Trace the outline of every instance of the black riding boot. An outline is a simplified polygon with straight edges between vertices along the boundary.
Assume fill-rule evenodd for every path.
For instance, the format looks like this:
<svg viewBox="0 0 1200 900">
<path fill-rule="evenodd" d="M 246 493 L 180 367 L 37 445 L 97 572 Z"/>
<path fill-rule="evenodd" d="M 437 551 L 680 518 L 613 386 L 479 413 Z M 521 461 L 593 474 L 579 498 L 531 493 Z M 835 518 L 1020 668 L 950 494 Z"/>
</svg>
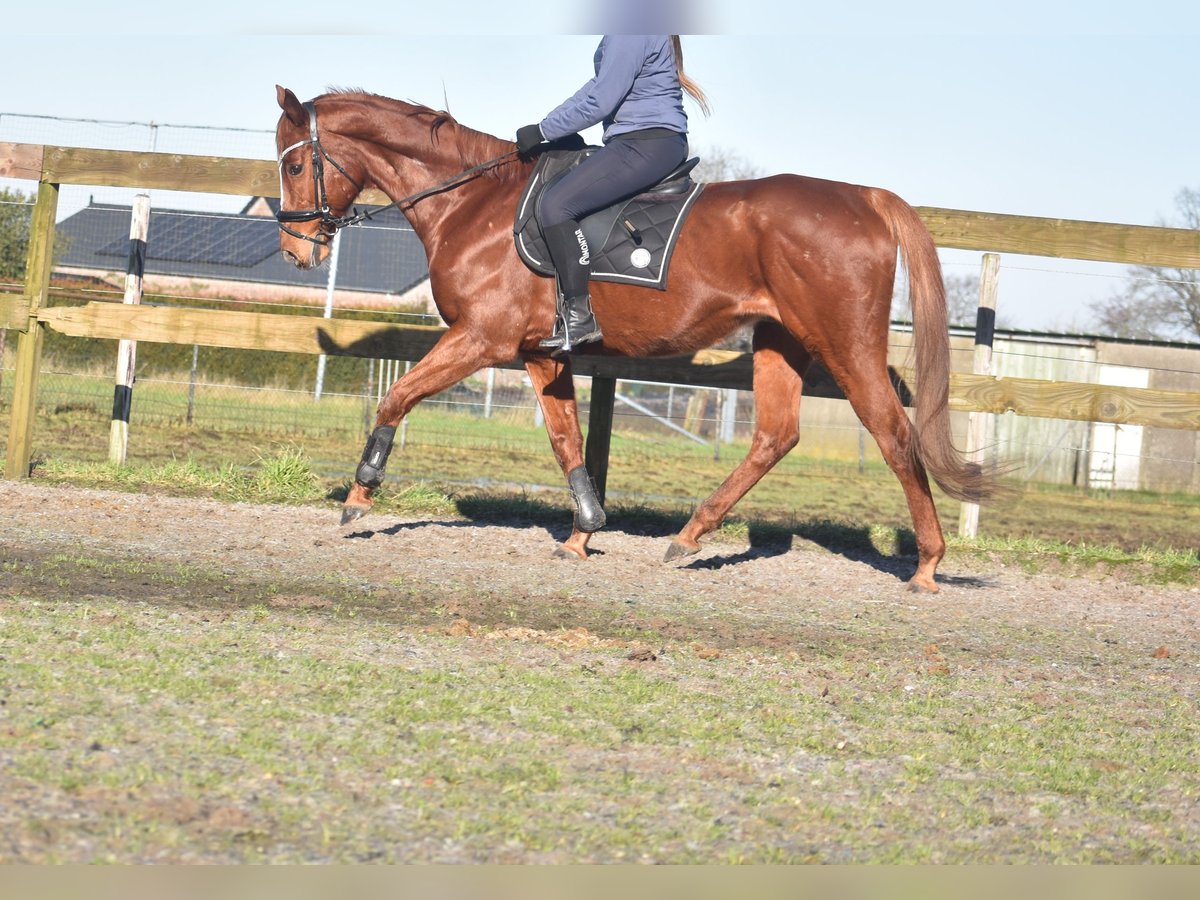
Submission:
<svg viewBox="0 0 1200 900">
<path fill-rule="evenodd" d="M 575 345 L 601 339 L 602 333 L 591 308 L 588 281 L 590 270 L 590 249 L 578 223 L 570 220 L 544 229 L 547 247 L 558 276 L 559 295 L 556 325 L 553 336 L 540 342 L 539 347 L 559 352 L 569 352 Z"/>
</svg>

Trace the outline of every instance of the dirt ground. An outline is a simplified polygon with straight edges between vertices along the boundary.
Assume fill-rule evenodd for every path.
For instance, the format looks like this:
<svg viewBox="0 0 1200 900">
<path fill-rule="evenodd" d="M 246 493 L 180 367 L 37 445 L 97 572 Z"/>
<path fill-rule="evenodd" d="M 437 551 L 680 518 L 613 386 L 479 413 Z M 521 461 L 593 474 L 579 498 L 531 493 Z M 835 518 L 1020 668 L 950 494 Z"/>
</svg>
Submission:
<svg viewBox="0 0 1200 900">
<path fill-rule="evenodd" d="M 812 613 L 828 606 L 849 609 L 862 602 L 904 609 L 905 618 L 934 632 L 979 616 L 1062 627 L 1075 623 L 1123 629 L 1156 645 L 1194 645 L 1199 637 L 1200 587 L 1135 584 L 1134 572 L 1062 574 L 1051 560 L 1017 568 L 998 561 L 949 555 L 939 568 L 940 594 L 912 595 L 904 588 L 916 559 L 865 552 L 842 555 L 795 537 L 790 547 L 713 541 L 696 556 L 669 564 L 661 562 L 671 536 L 624 533 L 618 521 L 593 537 L 587 562 L 555 559 L 552 551 L 569 532 L 569 518 L 539 524 L 472 521 L 451 517 L 407 518 L 372 515 L 343 529 L 333 503 L 328 509 L 244 504 L 38 485 L 30 482 L 0 482 L 0 560 L 45 558 L 52 555 L 117 557 L 153 565 L 195 567 L 229 580 L 284 581 L 303 593 L 305 582 L 344 585 L 368 594 L 414 584 L 455 604 L 473 622 L 512 624 L 512 601 L 523 607 L 523 615 L 546 620 L 522 622 L 533 627 L 597 626 L 612 611 L 636 605 L 643 610 L 684 605 L 696 611 L 688 628 L 718 644 L 759 643 L 777 647 L 789 644 Z M 130 599 L 163 591 L 132 580 L 122 586 Z M 95 589 L 87 570 L 79 571 L 78 595 Z M 529 603 L 540 598 L 571 603 Z"/>
<path fill-rule="evenodd" d="M 730 677 L 770 665 L 803 673 L 813 693 L 824 696 L 821 654 L 842 654 L 866 661 L 900 655 L 890 692 L 903 697 L 912 673 L 931 679 L 950 670 L 1003 679 L 1001 694 L 1028 694 L 1034 703 L 1071 703 L 1072 697 L 1132 678 L 1168 685 L 1173 696 L 1195 701 L 1200 645 L 1200 588 L 1136 583 L 1134 571 L 1069 574 L 1040 562 L 1035 571 L 996 559 L 950 556 L 942 566 L 940 595 L 912 595 L 905 588 L 915 560 L 870 552 L 838 553 L 797 538 L 788 547 L 725 541 L 705 545 L 698 557 L 662 564 L 670 535 L 626 533 L 617 522 L 594 537 L 588 562 L 552 558 L 570 520 L 541 523 L 481 521 L 445 516 L 406 518 L 376 514 L 342 529 L 337 509 L 229 503 L 0 481 L 0 623 L 6 598 L 42 598 L 136 605 L 146 617 L 158 610 L 206 611 L 188 628 L 215 629 L 207 611 L 261 604 L 267 611 L 320 611 L 351 595 L 369 599 L 361 614 L 383 629 L 442 628 L 441 634 L 500 637 L 569 649 L 573 636 L 589 647 L 618 645 L 626 667 L 665 653 L 704 659 L 725 657 Z M 1181 793 L 1171 811 L 1171 846 L 1184 855 L 1195 851 L 1195 806 Z M 1087 840 L 1086 806 L 1079 806 L 1079 841 Z M 1109 847 L 1125 847 L 1119 834 Z M 30 786 L 29 804 L 40 803 Z M 371 654 L 366 642 L 355 653 Z"/>
<path fill-rule="evenodd" d="M 1084 576 L 1056 574 L 1052 559 L 1038 564 L 1034 572 L 979 558 L 946 557 L 940 568 L 941 593 L 933 597 L 907 594 L 904 582 L 914 569 L 914 558 L 859 552 L 845 556 L 796 537 L 790 546 L 753 546 L 747 542 L 710 541 L 697 556 L 664 565 L 661 561 L 671 535 L 624 533 L 618 521 L 593 537 L 587 563 L 553 558 L 553 549 L 570 532 L 567 514 L 546 523 L 469 521 L 447 515 L 418 518 L 372 515 L 345 528 L 338 526 L 338 509 L 246 504 L 38 485 L 33 482 L 0 482 L 0 560 L 94 553 L 164 565 L 186 565 L 219 572 L 230 579 L 339 582 L 371 591 L 413 579 L 467 601 L 474 596 L 526 598 L 534 594 L 555 594 L 606 606 L 635 599 L 643 605 L 687 595 L 699 608 L 743 612 L 788 632 L 788 620 L 813 601 L 883 598 L 933 622 L 973 611 L 1015 618 L 1106 619 L 1112 626 L 1152 617 L 1163 637 L 1196 635 L 1195 608 L 1200 588 L 1133 583 L 1134 572 L 1093 572 Z M 138 583 L 125 584 L 131 599 L 140 594 Z"/>
</svg>

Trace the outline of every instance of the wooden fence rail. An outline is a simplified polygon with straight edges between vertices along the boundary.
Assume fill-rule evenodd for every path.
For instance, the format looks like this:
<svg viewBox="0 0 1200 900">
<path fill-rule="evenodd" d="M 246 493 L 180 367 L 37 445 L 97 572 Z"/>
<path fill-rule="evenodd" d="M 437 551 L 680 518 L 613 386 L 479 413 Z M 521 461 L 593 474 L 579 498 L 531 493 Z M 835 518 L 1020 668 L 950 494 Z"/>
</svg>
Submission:
<svg viewBox="0 0 1200 900">
<path fill-rule="evenodd" d="M 418 360 L 430 350 L 445 329 L 437 326 L 398 325 L 358 320 L 323 319 L 313 316 L 128 305 L 106 301 L 92 301 L 84 305 L 41 308 L 36 315 L 37 321 L 67 336 L 112 339 L 135 338 L 139 341 L 382 359 Z M 1200 430 L 1200 392 L 1172 391 L 951 373 L 951 408 L 957 411 L 1013 412 L 1023 416 Z M 752 390 L 752 357 L 747 353 L 710 349 L 692 355 L 659 359 L 640 359 L 579 355 L 573 360 L 574 373 L 580 376 L 645 381 L 718 389 Z M 819 367 L 806 378 L 805 395 L 843 399 L 835 382 Z M 0 294 L 0 320 L 6 305 L 22 310 L 25 298 Z M 498 368 L 522 369 L 516 359 Z M 893 373 L 902 378 L 912 374 L 903 368 Z"/>
<path fill-rule="evenodd" d="M 1195 230 L 1056 219 L 927 207 L 916 207 L 939 247 L 1155 266 L 1200 268 L 1200 232 Z M 277 165 L 270 161 L 203 156 L 54 147 L 0 142 L 0 177 L 21 178 L 49 183 L 175 190 L 252 196 L 279 197 Z M 357 201 L 362 204 L 387 204 L 389 198 L 377 191 L 365 191 Z"/>
<path fill-rule="evenodd" d="M 63 183 L 278 197 L 278 176 L 272 161 L 41 146 L 0 142 L 0 176 L 39 181 L 38 199 L 33 218 L 25 290 L 20 294 L 0 294 L 0 326 L 19 332 L 13 410 L 5 469 L 7 478 L 27 477 L 42 334 L 47 327 L 67 335 L 310 353 L 415 360 L 423 356 L 443 332 L 441 328 L 275 314 L 112 304 L 94 301 L 76 306 L 47 306 L 58 187 Z M 1159 266 L 1200 268 L 1200 231 L 1053 219 L 920 207 L 916 208 L 940 247 Z M 954 373 L 951 378 L 951 405 L 958 410 L 1200 430 L 1200 393 L 1139 389 Z M 711 349 L 691 356 L 658 361 L 581 355 L 574 360 L 575 374 L 592 377 L 602 398 L 615 378 L 718 388 L 751 388 L 751 363 L 747 354 Z M 603 484 L 608 455 L 606 422 L 611 422 L 612 409 L 593 402 L 588 454 L 596 479 Z M 841 396 L 827 375 L 819 371 L 806 381 L 806 395 Z M 364 192 L 359 203 L 384 204 L 389 200 L 378 192 Z"/>
</svg>

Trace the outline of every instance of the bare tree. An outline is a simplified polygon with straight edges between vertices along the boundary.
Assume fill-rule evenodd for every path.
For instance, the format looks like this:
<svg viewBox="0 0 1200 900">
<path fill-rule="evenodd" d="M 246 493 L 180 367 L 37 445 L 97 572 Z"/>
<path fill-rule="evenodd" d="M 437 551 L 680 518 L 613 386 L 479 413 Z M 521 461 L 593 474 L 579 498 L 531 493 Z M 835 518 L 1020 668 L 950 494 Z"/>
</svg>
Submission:
<svg viewBox="0 0 1200 900">
<path fill-rule="evenodd" d="M 980 277 L 975 275 L 949 275 L 944 278 L 946 293 L 948 322 L 952 325 L 964 327 L 974 327 L 979 306 L 980 292 Z"/>
<path fill-rule="evenodd" d="M 1134 266 L 1129 268 L 1126 284 L 1120 292 L 1090 305 L 1096 325 L 1102 333 L 1118 337 L 1145 339 L 1172 339 L 1195 340 L 1200 337 L 1200 281 L 1197 270 L 1192 269 Z M 1177 220 L 1171 223 L 1157 222 L 1161 226 L 1200 230 L 1200 190 L 1184 188 L 1175 197 Z"/>
<path fill-rule="evenodd" d="M 0 187 L 0 288 L 7 290 L 20 290 L 25 278 L 32 217 L 36 195 Z M 64 253 L 68 245 L 68 239 L 61 233 L 56 236 L 53 251 L 55 259 Z M 8 331 L 0 328 L 0 378 L 2 378 Z"/>
<path fill-rule="evenodd" d="M 0 189 L 0 284 L 20 284 L 24 277 L 32 211 L 33 197 L 22 192 Z"/>
<path fill-rule="evenodd" d="M 720 147 L 712 147 L 700 152 L 701 161 L 693 172 L 693 176 L 698 182 L 713 182 L 750 179 L 763 176 L 761 169 L 743 157 L 735 151 Z"/>
<path fill-rule="evenodd" d="M 21 192 L 0 188 L 0 284 L 16 288 L 23 282 L 25 270 L 33 198 Z M 3 379 L 3 369 L 7 338 L 7 331 L 0 328 L 0 379 Z"/>
<path fill-rule="evenodd" d="M 953 326 L 966 327 L 974 327 L 976 321 L 980 292 L 980 278 L 975 275 L 946 275 L 944 279 L 947 307 L 948 323 Z M 898 321 L 911 322 L 911 304 L 908 292 L 902 289 L 897 295 L 894 316 Z M 1003 322 L 1002 317 L 998 316 L 996 321 Z"/>
</svg>

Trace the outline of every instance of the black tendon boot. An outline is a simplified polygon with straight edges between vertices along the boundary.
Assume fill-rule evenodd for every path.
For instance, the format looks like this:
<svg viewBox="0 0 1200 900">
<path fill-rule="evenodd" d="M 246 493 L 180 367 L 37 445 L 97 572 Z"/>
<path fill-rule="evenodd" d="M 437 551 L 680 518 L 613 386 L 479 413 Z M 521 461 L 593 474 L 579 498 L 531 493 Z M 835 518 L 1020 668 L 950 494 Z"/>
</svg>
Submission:
<svg viewBox="0 0 1200 900">
<path fill-rule="evenodd" d="M 590 248 L 579 224 L 571 220 L 543 229 L 551 260 L 557 272 L 560 293 L 555 333 L 538 345 L 542 348 L 558 352 L 569 352 L 575 345 L 601 339 L 602 332 L 592 311 L 588 289 L 588 279 L 590 271 Z"/>
<path fill-rule="evenodd" d="M 581 532 L 589 534 L 600 530 L 606 523 L 606 515 L 598 497 L 594 483 L 584 466 L 579 466 L 568 472 L 568 485 L 576 506 L 573 526 Z"/>
</svg>

